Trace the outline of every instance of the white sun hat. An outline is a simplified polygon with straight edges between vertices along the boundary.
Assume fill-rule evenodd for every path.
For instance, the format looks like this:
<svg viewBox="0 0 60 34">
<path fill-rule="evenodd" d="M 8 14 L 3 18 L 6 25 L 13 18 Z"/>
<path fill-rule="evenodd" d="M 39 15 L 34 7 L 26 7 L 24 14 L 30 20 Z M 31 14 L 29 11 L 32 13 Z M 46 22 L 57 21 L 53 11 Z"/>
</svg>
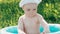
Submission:
<svg viewBox="0 0 60 34">
<path fill-rule="evenodd" d="M 26 4 L 30 3 L 34 3 L 38 4 L 43 0 L 21 0 L 19 4 L 19 7 L 21 7 Z"/>
</svg>

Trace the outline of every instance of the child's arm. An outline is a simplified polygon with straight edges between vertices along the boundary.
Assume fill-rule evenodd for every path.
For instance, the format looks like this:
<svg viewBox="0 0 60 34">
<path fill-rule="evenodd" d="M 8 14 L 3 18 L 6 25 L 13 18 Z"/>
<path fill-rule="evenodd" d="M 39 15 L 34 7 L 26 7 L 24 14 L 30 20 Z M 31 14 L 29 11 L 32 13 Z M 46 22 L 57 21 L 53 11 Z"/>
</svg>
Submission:
<svg viewBox="0 0 60 34">
<path fill-rule="evenodd" d="M 50 31 L 49 30 L 49 26 L 47 22 L 46 22 L 42 16 L 41 15 L 39 21 L 40 19 L 40 24 L 44 27 L 44 31 L 45 33 L 49 33 Z"/>
<path fill-rule="evenodd" d="M 25 34 L 23 28 L 23 22 L 21 16 L 18 21 L 18 34 Z"/>
</svg>

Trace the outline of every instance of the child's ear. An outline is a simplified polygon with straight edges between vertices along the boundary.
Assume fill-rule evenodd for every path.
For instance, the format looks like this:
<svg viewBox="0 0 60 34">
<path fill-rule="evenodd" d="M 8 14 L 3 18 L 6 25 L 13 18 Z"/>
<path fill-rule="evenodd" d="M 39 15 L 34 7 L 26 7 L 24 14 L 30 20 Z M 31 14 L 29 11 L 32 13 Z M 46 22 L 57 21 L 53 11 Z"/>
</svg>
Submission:
<svg viewBox="0 0 60 34">
<path fill-rule="evenodd" d="M 24 10 L 24 7 L 21 8 Z"/>
</svg>

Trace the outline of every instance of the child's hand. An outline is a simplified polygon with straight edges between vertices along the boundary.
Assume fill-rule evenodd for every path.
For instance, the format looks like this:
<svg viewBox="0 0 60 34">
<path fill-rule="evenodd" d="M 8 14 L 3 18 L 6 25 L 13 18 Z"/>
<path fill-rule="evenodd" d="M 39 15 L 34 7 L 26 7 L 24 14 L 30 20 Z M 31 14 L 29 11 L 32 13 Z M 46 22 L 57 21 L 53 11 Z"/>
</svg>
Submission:
<svg viewBox="0 0 60 34">
<path fill-rule="evenodd" d="M 25 32 L 24 32 L 20 30 L 19 29 L 18 34 L 25 34 Z"/>
<path fill-rule="evenodd" d="M 41 32 L 43 33 L 39 33 L 42 34 L 47 34 L 45 32 Z"/>
<path fill-rule="evenodd" d="M 41 33 L 44 34 L 46 34 L 46 32 Z"/>
</svg>

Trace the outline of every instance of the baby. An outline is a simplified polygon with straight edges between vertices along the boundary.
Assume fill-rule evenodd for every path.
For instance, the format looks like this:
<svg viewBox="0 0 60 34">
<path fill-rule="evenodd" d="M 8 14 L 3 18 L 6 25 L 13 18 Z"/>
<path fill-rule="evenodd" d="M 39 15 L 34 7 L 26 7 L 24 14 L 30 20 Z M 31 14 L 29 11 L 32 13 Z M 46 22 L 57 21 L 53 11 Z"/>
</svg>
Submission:
<svg viewBox="0 0 60 34">
<path fill-rule="evenodd" d="M 41 34 L 39 30 L 40 25 L 42 25 L 44 28 L 43 34 L 50 32 L 49 29 L 48 24 L 47 23 L 41 15 L 37 13 L 37 8 L 38 4 L 42 1 L 40 0 L 21 0 L 21 3 L 20 1 L 19 5 L 24 11 L 24 15 L 20 16 L 19 20 L 18 21 L 18 34 L 21 34 L 19 33 L 21 29 L 25 34 Z"/>
</svg>

